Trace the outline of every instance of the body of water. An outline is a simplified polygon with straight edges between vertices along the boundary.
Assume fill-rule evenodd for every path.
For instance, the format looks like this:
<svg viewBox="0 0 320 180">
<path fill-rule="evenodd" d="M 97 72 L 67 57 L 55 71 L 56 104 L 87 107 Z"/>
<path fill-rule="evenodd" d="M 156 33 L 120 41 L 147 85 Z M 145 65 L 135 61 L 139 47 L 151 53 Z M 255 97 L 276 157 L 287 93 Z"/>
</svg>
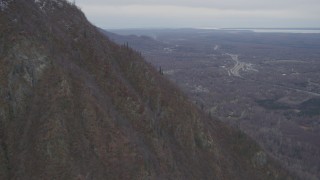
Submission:
<svg viewBox="0 0 320 180">
<path fill-rule="evenodd" d="M 256 28 L 258 29 L 252 28 L 253 29 L 249 28 L 242 28 L 244 29 L 238 28 L 240 29 L 234 28 L 236 29 L 227 29 L 230 30 L 245 30 L 261 33 L 320 33 L 320 29 L 279 29 L 281 28 L 277 29 L 265 28 L 266 29 L 260 28 L 262 29 Z"/>
</svg>

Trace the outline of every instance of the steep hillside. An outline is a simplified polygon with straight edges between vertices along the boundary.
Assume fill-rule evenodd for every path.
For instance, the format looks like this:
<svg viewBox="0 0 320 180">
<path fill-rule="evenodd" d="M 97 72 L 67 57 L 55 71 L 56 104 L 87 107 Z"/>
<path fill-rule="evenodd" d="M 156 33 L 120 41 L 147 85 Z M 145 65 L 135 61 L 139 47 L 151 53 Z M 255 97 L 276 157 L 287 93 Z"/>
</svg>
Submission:
<svg viewBox="0 0 320 180">
<path fill-rule="evenodd" d="M 119 46 L 109 40 L 87 21 L 82 12 L 75 6 L 63 0 L 0 0 L 0 163 L 0 179 L 291 179 L 288 175 L 260 150 L 258 146 L 243 134 L 227 127 L 220 123 L 205 116 L 173 85 L 161 76 L 157 71 L 144 61 L 140 54 L 125 46 Z"/>
<path fill-rule="evenodd" d="M 118 44 L 127 44 L 135 49 L 141 49 L 145 51 L 143 52 L 156 51 L 163 51 L 163 49 L 167 47 L 167 44 L 164 43 L 156 40 L 148 36 L 142 35 L 143 36 L 131 35 L 120 35 L 101 29 L 99 29 L 101 33 L 105 34 L 111 40 L 117 43 Z"/>
</svg>

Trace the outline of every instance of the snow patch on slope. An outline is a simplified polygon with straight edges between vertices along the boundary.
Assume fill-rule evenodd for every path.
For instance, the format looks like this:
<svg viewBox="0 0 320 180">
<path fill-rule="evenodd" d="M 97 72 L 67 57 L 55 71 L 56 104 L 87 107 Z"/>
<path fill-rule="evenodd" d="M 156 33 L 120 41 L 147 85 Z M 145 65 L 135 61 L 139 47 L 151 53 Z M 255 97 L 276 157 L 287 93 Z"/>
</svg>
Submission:
<svg viewBox="0 0 320 180">
<path fill-rule="evenodd" d="M 61 8 L 63 7 L 65 2 L 67 1 L 63 0 L 34 0 L 35 3 L 38 4 L 39 8 L 44 12 L 56 10 L 54 9 L 58 8 L 56 7 Z"/>
<path fill-rule="evenodd" d="M 0 0 L 0 11 L 5 11 L 8 7 L 8 6 L 11 1 L 5 0 Z"/>
</svg>

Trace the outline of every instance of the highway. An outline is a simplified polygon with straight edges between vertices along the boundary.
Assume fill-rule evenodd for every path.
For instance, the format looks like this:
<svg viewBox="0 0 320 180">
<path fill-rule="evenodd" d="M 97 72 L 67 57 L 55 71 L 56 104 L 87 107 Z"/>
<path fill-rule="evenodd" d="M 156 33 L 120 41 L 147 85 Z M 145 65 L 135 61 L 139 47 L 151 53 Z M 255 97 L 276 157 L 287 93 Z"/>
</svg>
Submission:
<svg viewBox="0 0 320 180">
<path fill-rule="evenodd" d="M 238 59 L 238 55 L 230 54 L 227 53 L 227 55 L 229 55 L 235 63 L 234 67 L 231 68 L 228 72 L 229 75 L 238 76 L 236 77 L 241 77 L 240 73 L 238 72 L 241 70 L 245 70 L 246 63 L 242 62 L 241 63 Z"/>
</svg>

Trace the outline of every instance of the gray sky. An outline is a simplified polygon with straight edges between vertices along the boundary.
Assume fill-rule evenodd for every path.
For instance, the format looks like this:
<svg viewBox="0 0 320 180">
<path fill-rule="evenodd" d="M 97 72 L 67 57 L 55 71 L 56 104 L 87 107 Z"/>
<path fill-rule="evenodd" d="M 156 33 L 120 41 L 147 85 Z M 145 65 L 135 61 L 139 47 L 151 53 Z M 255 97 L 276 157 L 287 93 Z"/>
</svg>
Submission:
<svg viewBox="0 0 320 180">
<path fill-rule="evenodd" d="M 307 27 L 320 27 L 320 0 L 76 0 L 76 4 L 83 10 L 89 20 L 94 24 L 100 27 L 108 29 L 115 28 L 181 28 L 185 27 L 202 28 L 228 28 L 232 27 L 236 28 L 253 27 L 296 27 L 300 28 Z"/>
</svg>

